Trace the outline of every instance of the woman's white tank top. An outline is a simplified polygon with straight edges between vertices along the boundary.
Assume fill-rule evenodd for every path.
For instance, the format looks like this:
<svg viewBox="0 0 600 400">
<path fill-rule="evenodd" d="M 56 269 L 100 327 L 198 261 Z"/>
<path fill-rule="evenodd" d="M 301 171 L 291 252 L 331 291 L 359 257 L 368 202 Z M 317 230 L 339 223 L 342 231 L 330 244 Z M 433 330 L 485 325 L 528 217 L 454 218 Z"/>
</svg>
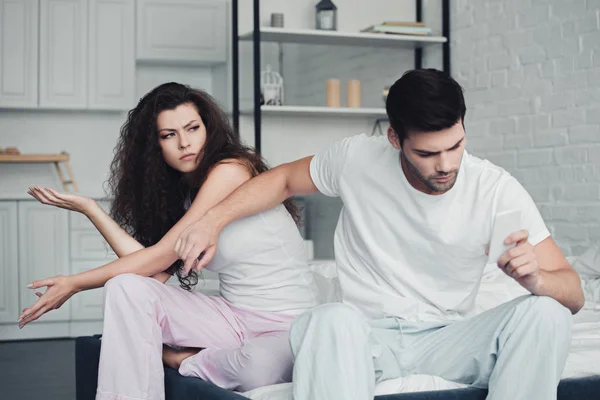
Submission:
<svg viewBox="0 0 600 400">
<path fill-rule="evenodd" d="M 283 204 L 281 204 L 267 211 L 235 221 L 220 232 L 216 255 L 205 269 L 218 273 L 220 284 L 220 295 L 236 307 L 264 311 L 278 312 L 297 315 L 318 304 L 318 291 L 310 268 L 304 242 L 293 219 Z"/>
</svg>

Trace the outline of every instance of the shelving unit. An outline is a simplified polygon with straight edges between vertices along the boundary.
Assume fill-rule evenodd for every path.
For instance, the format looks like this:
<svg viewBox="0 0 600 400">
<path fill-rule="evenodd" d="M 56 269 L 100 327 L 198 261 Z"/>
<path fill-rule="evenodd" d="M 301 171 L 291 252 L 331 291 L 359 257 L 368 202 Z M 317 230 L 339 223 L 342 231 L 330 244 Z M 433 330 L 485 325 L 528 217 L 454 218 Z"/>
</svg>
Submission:
<svg viewBox="0 0 600 400">
<path fill-rule="evenodd" d="M 260 77 L 261 70 L 260 51 L 261 42 L 308 44 L 339 46 L 358 46 L 388 48 L 396 48 L 414 51 L 414 69 L 422 68 L 423 51 L 424 47 L 435 45 L 443 45 L 443 70 L 450 75 L 450 0 L 442 0 L 442 36 L 426 36 L 396 35 L 369 33 L 289 29 L 260 26 L 260 0 L 253 0 L 253 30 L 239 35 L 238 30 L 238 0 L 232 0 L 232 65 L 233 123 L 235 131 L 239 132 L 239 115 L 254 115 L 255 147 L 260 154 L 261 148 L 262 115 L 283 116 L 322 116 L 333 115 L 347 117 L 370 117 L 381 119 L 387 116 L 384 108 L 339 108 L 295 106 L 261 106 Z M 240 111 L 239 98 L 239 41 L 251 41 L 253 45 L 253 110 Z M 423 0 L 416 0 L 416 21 L 421 22 L 423 18 Z"/>
<path fill-rule="evenodd" d="M 386 112 L 384 108 L 351 108 L 341 107 L 337 108 L 331 107 L 322 107 L 316 106 L 312 107 L 308 106 L 267 106 L 264 105 L 259 108 L 263 115 L 284 116 L 310 116 L 314 117 L 330 115 L 336 115 L 346 117 L 365 117 L 382 118 L 386 116 Z M 242 111 L 240 115 L 253 115 L 254 111 L 250 110 L 251 111 Z"/>
<path fill-rule="evenodd" d="M 399 47 L 412 49 L 434 44 L 442 44 L 447 41 L 445 37 L 429 36 L 400 35 L 369 33 L 361 33 L 330 31 L 308 30 L 294 30 L 282 28 L 261 27 L 260 30 L 261 41 L 266 42 L 308 44 L 347 46 L 392 47 Z M 253 32 L 249 32 L 239 36 L 239 40 L 244 41 L 251 41 L 253 38 Z"/>
<path fill-rule="evenodd" d="M 0 154 L 0 163 L 53 163 L 56 168 L 64 190 L 68 192 L 69 191 L 68 186 L 69 184 L 73 185 L 75 192 L 78 192 L 78 187 L 73 174 L 70 164 L 70 154 L 65 152 L 58 154 Z M 67 180 L 60 166 L 60 162 L 64 164 L 68 178 Z"/>
<path fill-rule="evenodd" d="M 51 163 L 68 162 L 70 158 L 69 154 L 65 153 L 59 154 L 0 154 L 0 163 Z"/>
</svg>

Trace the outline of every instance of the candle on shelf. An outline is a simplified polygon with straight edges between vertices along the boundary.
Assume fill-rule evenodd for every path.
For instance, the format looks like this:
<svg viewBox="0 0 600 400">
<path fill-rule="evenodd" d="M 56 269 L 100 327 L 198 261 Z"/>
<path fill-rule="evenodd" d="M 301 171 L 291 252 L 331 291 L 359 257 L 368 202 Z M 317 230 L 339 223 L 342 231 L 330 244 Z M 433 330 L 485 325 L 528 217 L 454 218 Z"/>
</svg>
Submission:
<svg viewBox="0 0 600 400">
<path fill-rule="evenodd" d="M 347 83 L 347 107 L 352 108 L 361 108 L 361 82 L 358 80 L 349 80 Z"/>
<path fill-rule="evenodd" d="M 327 106 L 330 107 L 341 107 L 341 81 L 338 79 L 329 79 L 326 84 L 326 88 Z"/>
</svg>

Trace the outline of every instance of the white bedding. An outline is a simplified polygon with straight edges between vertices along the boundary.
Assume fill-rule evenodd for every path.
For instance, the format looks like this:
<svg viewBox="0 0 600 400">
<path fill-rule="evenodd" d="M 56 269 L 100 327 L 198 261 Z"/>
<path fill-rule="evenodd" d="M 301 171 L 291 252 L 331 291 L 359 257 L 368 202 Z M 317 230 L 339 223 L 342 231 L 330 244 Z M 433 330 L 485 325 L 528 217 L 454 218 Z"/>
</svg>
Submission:
<svg viewBox="0 0 600 400">
<path fill-rule="evenodd" d="M 595 245 L 577 260 L 573 259 L 569 260 L 581 276 L 586 299 L 585 308 L 575 315 L 571 347 L 562 378 L 574 378 L 600 374 L 600 245 Z M 528 292 L 504 274 L 494 265 L 487 265 L 476 302 L 476 309 L 479 313 Z M 439 377 L 427 375 L 413 375 L 405 377 L 393 379 L 379 383 L 376 387 L 376 395 L 459 388 L 465 385 L 447 381 Z M 336 301 L 338 290 L 335 275 L 335 266 L 333 262 L 322 262 L 312 264 L 321 293 L 323 302 Z M 252 400 L 293 400 L 291 383 L 286 383 L 258 388 L 242 394 Z"/>
</svg>

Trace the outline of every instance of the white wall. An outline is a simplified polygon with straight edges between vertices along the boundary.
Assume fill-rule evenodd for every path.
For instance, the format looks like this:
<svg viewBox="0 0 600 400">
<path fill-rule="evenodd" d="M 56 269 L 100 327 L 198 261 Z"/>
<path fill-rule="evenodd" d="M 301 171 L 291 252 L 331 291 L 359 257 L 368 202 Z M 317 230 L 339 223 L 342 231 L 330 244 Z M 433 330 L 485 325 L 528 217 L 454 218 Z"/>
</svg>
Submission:
<svg viewBox="0 0 600 400">
<path fill-rule="evenodd" d="M 520 180 L 536 201 L 559 246 L 568 254 L 578 255 L 592 240 L 600 240 L 600 0 L 512 0 L 502 1 L 458 0 L 452 2 L 452 60 L 453 74 L 465 88 L 468 109 L 466 123 L 469 150 L 504 167 Z"/>
</svg>

